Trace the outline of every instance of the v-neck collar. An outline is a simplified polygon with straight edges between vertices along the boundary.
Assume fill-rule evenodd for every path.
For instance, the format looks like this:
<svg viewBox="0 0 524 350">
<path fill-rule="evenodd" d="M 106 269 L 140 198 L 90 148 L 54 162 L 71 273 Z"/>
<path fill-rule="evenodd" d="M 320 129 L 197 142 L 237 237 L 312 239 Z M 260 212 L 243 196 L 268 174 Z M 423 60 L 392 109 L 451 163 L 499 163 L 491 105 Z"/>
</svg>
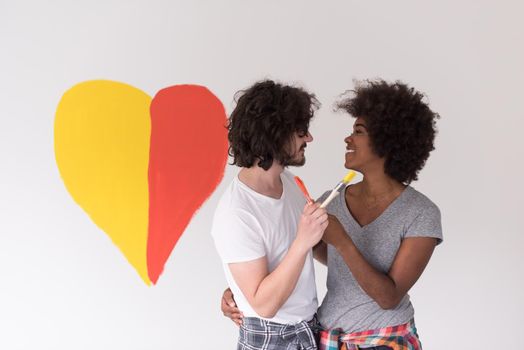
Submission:
<svg viewBox="0 0 524 350">
<path fill-rule="evenodd" d="M 399 202 L 401 198 L 405 196 L 408 191 L 411 191 L 412 187 L 408 185 L 404 189 L 382 212 L 379 216 L 369 223 L 365 225 L 361 225 L 354 217 L 351 212 L 346 201 L 346 192 L 349 186 L 345 188 L 342 196 L 340 196 L 345 212 L 351 220 L 355 226 L 357 226 L 360 230 L 364 230 L 373 225 L 387 216 L 394 206 Z"/>
</svg>

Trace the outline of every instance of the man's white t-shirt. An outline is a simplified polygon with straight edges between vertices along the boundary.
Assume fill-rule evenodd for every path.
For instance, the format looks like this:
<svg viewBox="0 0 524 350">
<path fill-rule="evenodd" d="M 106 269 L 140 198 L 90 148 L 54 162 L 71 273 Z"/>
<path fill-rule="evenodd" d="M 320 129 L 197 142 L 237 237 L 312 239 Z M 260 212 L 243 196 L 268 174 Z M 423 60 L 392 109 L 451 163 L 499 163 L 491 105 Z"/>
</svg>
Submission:
<svg viewBox="0 0 524 350">
<path fill-rule="evenodd" d="M 235 282 L 228 265 L 230 263 L 246 262 L 266 256 L 268 264 L 268 271 L 272 272 L 283 259 L 296 236 L 299 220 L 306 202 L 291 173 L 286 170 L 280 175 L 283 185 L 283 192 L 280 199 L 271 198 L 256 192 L 240 181 L 237 175 L 219 201 L 213 220 L 212 233 L 218 252 L 222 260 L 227 281 L 235 297 L 235 301 L 245 317 L 262 317 L 255 312 Z M 267 320 L 284 324 L 293 324 L 303 321 L 309 321 L 314 315 L 318 307 L 312 252 L 310 251 L 306 258 L 305 263 L 295 288 L 290 296 L 273 318 Z"/>
</svg>

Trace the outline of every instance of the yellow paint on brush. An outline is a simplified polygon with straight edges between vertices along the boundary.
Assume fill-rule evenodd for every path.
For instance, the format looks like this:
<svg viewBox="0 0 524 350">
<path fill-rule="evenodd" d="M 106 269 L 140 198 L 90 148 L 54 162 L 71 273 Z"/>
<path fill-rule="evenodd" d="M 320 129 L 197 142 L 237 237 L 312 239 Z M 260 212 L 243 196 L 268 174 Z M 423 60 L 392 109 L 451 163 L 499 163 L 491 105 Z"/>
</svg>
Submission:
<svg viewBox="0 0 524 350">
<path fill-rule="evenodd" d="M 356 174 L 355 171 L 351 170 L 350 170 L 347 175 L 346 175 L 342 181 L 342 182 L 346 184 L 350 182 Z"/>
<path fill-rule="evenodd" d="M 76 85 L 64 94 L 57 108 L 55 123 L 55 152 L 58 168 L 68 191 L 74 199 L 119 248 L 144 281 L 150 286 L 147 268 L 148 213 L 149 207 L 148 176 L 149 149 L 151 124 L 149 113 L 151 98 L 145 92 L 126 84 L 102 80 L 95 80 Z"/>
</svg>

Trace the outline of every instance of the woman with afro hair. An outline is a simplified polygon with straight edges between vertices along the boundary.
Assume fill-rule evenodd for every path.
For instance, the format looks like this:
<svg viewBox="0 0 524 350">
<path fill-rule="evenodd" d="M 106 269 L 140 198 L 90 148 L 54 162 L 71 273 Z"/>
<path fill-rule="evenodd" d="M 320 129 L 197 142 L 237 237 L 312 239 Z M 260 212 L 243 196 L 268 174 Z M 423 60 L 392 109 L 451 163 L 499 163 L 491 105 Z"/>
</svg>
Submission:
<svg viewBox="0 0 524 350">
<path fill-rule="evenodd" d="M 417 177 L 434 147 L 436 113 L 430 109 L 421 93 L 400 82 L 390 83 L 382 80 L 359 82 L 355 89 L 344 96 L 337 106 L 355 118 L 352 133 L 344 139 L 346 147 L 345 167 L 362 173 L 364 180 L 346 188 L 344 194 L 335 199 L 327 208 L 330 222 L 324 234 L 323 241 L 315 248 L 316 258 L 328 265 L 327 293 L 318 311 L 319 321 L 325 330 L 321 334 L 321 349 L 330 349 L 329 344 L 343 344 L 349 349 L 356 346 L 369 349 L 422 349 L 414 323 L 414 308 L 407 293 L 421 275 L 429 261 L 434 249 L 442 240 L 440 211 L 434 203 L 410 185 Z M 321 202 L 330 192 L 326 192 L 320 199 Z"/>
</svg>

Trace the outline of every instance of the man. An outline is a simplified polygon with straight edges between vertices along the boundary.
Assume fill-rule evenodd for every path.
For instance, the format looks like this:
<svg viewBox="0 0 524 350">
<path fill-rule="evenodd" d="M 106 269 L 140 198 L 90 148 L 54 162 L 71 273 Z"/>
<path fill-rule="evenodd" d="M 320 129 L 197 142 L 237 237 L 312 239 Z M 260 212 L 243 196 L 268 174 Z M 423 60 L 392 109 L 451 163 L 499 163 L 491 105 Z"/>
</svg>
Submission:
<svg viewBox="0 0 524 350">
<path fill-rule="evenodd" d="M 268 80 L 257 83 L 242 93 L 230 118 L 228 127 L 229 151 L 234 164 L 243 168 L 221 197 L 214 216 L 212 232 L 216 247 L 223 262 L 226 278 L 239 306 L 244 312 L 243 324 L 240 330 L 238 348 L 291 349 L 316 349 L 315 337 L 312 330 L 315 325 L 315 313 L 318 305 L 313 265 L 312 248 L 319 242 L 328 223 L 327 213 L 316 204 L 308 204 L 294 181 L 293 176 L 285 167 L 290 166 L 302 166 L 305 162 L 305 148 L 313 139 L 308 130 L 310 121 L 319 104 L 314 96 L 299 88 L 280 84 Z"/>
</svg>

